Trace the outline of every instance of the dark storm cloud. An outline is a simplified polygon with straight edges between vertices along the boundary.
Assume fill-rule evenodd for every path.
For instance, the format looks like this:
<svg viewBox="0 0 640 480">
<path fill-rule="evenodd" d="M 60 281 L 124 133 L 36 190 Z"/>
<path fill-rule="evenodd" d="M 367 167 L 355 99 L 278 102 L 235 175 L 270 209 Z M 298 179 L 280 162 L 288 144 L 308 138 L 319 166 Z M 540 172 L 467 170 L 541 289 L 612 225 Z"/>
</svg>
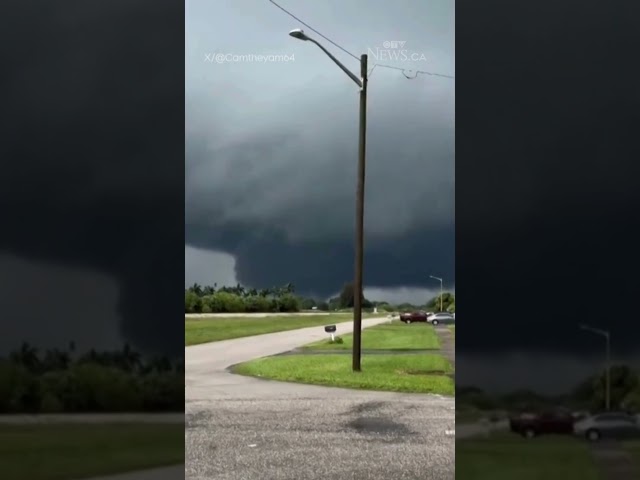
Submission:
<svg viewBox="0 0 640 480">
<path fill-rule="evenodd" d="M 456 133 L 459 172 L 456 177 L 458 198 L 457 292 L 466 299 L 458 308 L 463 316 L 466 308 L 475 313 L 456 340 L 462 351 L 535 350 L 549 352 L 601 352 L 602 340 L 578 331 L 579 322 L 611 329 L 614 351 L 624 355 L 638 350 L 640 339 L 637 318 L 637 225 L 640 191 L 637 187 L 639 150 L 636 128 L 640 91 L 627 59 L 636 55 L 626 33 L 635 29 L 630 11 L 625 18 L 618 6 L 581 2 L 515 5 L 507 2 L 466 2 L 457 21 L 459 77 Z M 493 298 L 501 311 L 478 307 Z M 505 15 L 488 18 L 487 13 L 500 10 Z"/>
<path fill-rule="evenodd" d="M 202 248 L 225 251 L 235 256 L 238 280 L 250 285 L 294 282 L 302 291 L 324 294 L 333 293 L 353 277 L 353 247 L 355 184 L 357 149 L 357 90 L 346 82 L 343 87 L 319 86 L 315 89 L 295 90 L 273 101 L 261 118 L 238 126 L 239 138 L 226 142 L 205 132 L 219 132 L 226 127 L 223 116 L 212 115 L 205 121 L 187 109 L 186 238 L 188 244 Z M 381 75 L 379 83 L 372 77 L 369 114 L 365 229 L 367 245 L 365 284 L 370 287 L 421 286 L 430 285 L 429 274 L 440 272 L 451 286 L 454 282 L 454 167 L 453 84 L 412 83 L 402 77 L 385 80 Z"/>
<path fill-rule="evenodd" d="M 6 120 L 1 144 L 3 167 L 0 183 L 3 224 L 0 249 L 30 260 L 80 266 L 115 276 L 120 285 L 120 310 L 125 335 L 139 347 L 174 351 L 182 348 L 176 338 L 175 319 L 182 315 L 179 304 L 155 302 L 154 298 L 169 298 L 182 281 L 183 269 L 181 253 L 172 256 L 166 252 L 181 252 L 183 231 L 167 223 L 182 216 L 183 186 L 175 180 L 182 170 L 183 148 L 181 137 L 175 137 L 183 128 L 183 74 L 175 67 L 183 58 L 182 45 L 174 40 L 182 37 L 181 11 L 167 1 L 137 1 L 49 3 L 4 2 L 4 25 L 0 32 L 0 50 L 3 61 L 2 90 L 7 94 L 1 111 Z M 29 319 L 37 329 L 39 321 L 55 322 L 41 317 Z M 178 139 L 173 146 L 168 144 L 171 137 Z M 85 316 L 75 322 L 91 322 Z M 8 319 L 12 312 L 2 312 Z"/>
</svg>

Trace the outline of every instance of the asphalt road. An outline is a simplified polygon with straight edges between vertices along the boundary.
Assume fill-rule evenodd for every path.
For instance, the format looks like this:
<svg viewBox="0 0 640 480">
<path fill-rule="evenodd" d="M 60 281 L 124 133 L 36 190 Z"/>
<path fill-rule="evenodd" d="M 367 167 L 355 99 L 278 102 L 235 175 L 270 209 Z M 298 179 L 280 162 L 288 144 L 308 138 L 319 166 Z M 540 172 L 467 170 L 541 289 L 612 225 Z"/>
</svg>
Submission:
<svg viewBox="0 0 640 480">
<path fill-rule="evenodd" d="M 226 369 L 234 364 L 282 352 L 327 337 L 321 326 L 192 346 L 185 349 L 186 365 L 185 396 L 186 420 L 185 443 L 186 455 L 185 478 L 191 480 L 389 480 L 447 480 L 455 478 L 455 400 L 447 397 L 362 391 L 275 382 L 230 374 Z M 363 320 L 364 327 L 390 321 L 386 318 Z M 338 334 L 351 333 L 351 323 L 338 324 Z"/>
</svg>

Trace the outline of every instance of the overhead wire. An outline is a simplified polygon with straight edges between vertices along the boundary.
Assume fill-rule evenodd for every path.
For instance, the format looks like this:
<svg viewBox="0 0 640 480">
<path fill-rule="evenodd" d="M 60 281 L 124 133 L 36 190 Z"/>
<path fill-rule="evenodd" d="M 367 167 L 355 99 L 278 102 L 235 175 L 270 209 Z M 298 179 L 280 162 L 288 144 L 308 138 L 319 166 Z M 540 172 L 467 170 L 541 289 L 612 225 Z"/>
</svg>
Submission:
<svg viewBox="0 0 640 480">
<path fill-rule="evenodd" d="M 359 61 L 361 60 L 355 55 L 344 48 L 315 29 L 309 25 L 281 6 L 277 4 L 274 0 L 269 0 L 271 3 L 299 22 L 303 25 L 322 37 L 323 38 L 341 50 L 354 58 Z"/>
<path fill-rule="evenodd" d="M 425 75 L 451 79 L 455 79 L 455 76 L 420 70 L 412 70 L 404 68 L 375 63 L 368 74 L 369 78 L 376 66 L 384 68 L 392 69 L 401 71 L 406 79 L 414 79 L 418 77 L 418 75 Z M 360 63 L 360 58 L 347 50 L 308 24 L 303 21 L 280 5 L 273 0 L 268 1 L 287 14 L 318 35 L 358 61 Z M 408 76 L 406 72 L 413 73 L 413 76 Z"/>
</svg>

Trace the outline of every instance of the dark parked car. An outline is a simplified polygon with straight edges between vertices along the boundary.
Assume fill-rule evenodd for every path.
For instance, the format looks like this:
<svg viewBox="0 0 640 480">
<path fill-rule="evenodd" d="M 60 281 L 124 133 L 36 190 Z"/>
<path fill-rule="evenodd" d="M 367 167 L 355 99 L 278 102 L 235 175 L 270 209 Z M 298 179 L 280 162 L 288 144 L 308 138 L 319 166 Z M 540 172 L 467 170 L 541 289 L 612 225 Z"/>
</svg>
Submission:
<svg viewBox="0 0 640 480">
<path fill-rule="evenodd" d="M 573 434 L 575 418 L 569 411 L 560 410 L 537 413 L 525 413 L 510 417 L 510 428 L 512 432 L 519 434 L 527 438 L 532 438 L 539 435 L 548 434 L 563 434 L 568 435 Z"/>
<path fill-rule="evenodd" d="M 416 322 L 427 322 L 428 313 L 423 311 L 417 311 L 419 312 L 403 313 L 400 314 L 400 320 L 408 324 Z"/>
</svg>

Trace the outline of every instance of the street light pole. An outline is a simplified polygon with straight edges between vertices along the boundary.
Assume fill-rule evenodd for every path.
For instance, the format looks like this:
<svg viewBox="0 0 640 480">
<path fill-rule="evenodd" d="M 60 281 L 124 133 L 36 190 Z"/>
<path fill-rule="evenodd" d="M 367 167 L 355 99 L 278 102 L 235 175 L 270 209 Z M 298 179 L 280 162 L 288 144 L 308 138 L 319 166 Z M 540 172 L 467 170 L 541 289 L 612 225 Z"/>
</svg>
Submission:
<svg viewBox="0 0 640 480">
<path fill-rule="evenodd" d="M 442 313 L 443 309 L 443 279 L 438 277 L 432 276 L 429 277 L 436 280 L 438 280 L 440 283 L 440 310 Z"/>
<path fill-rule="evenodd" d="M 317 46 L 341 69 L 360 87 L 359 128 L 359 151 L 357 167 L 355 240 L 354 297 L 353 332 L 352 371 L 357 372 L 361 371 L 361 339 L 362 317 L 363 283 L 364 237 L 364 210 L 366 150 L 366 112 L 368 65 L 368 59 L 366 54 L 361 55 L 360 64 L 360 79 L 356 76 L 319 43 L 305 34 L 301 29 L 294 29 L 289 34 L 293 37 L 305 41 L 310 41 Z"/>
<path fill-rule="evenodd" d="M 363 283 L 364 234 L 364 211 L 365 177 L 366 127 L 367 70 L 368 59 L 365 53 L 361 57 L 361 70 L 362 86 L 360 90 L 359 139 L 359 153 L 357 169 L 356 208 L 355 257 L 354 280 L 354 287 L 355 291 L 354 300 L 353 354 L 352 371 L 361 371 L 361 338 Z"/>
<path fill-rule="evenodd" d="M 608 412 L 610 409 L 610 391 L 611 387 L 610 382 L 610 368 L 611 364 L 610 355 L 610 332 L 608 331 L 599 329 L 582 324 L 579 327 L 583 330 L 591 332 L 604 337 L 606 342 L 606 348 L 605 346 L 606 353 L 605 380 L 606 384 L 605 389 L 605 407 Z"/>
</svg>

